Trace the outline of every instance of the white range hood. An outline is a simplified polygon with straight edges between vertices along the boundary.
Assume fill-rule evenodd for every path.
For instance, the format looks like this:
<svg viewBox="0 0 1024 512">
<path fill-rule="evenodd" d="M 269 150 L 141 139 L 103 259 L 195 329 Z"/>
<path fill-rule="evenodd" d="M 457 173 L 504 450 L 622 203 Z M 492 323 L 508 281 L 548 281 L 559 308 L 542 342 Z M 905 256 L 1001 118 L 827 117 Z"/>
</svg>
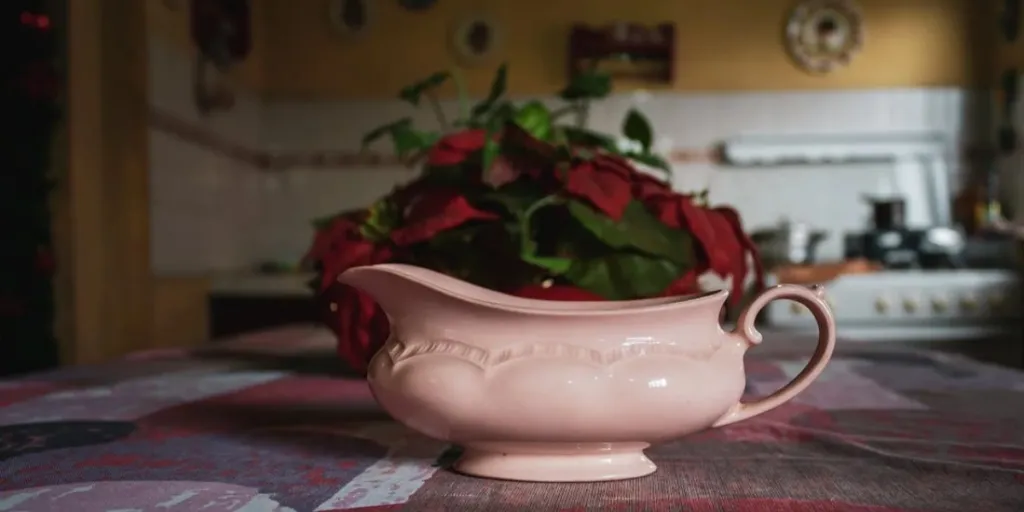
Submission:
<svg viewBox="0 0 1024 512">
<path fill-rule="evenodd" d="M 809 165 L 826 167 L 830 165 L 864 162 L 888 162 L 892 165 L 891 190 L 906 199 L 906 214 L 908 227 L 952 226 L 950 181 L 948 164 L 950 150 L 947 140 L 934 133 L 899 134 L 849 135 L 844 134 L 805 135 L 740 136 L 726 140 L 722 146 L 723 158 L 726 166 L 755 167 L 771 167 L 785 165 Z"/>
</svg>

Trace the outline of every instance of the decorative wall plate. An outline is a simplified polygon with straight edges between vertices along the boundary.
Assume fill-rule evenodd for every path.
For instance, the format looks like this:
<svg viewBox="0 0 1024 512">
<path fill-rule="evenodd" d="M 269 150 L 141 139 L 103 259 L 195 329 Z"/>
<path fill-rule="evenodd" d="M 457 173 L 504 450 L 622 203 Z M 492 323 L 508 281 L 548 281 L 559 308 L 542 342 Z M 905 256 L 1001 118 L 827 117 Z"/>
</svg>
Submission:
<svg viewBox="0 0 1024 512">
<path fill-rule="evenodd" d="M 374 0 L 328 0 L 328 15 L 331 26 L 337 33 L 347 36 L 357 36 L 366 32 L 375 19 L 376 10 Z"/>
<path fill-rule="evenodd" d="M 797 4 L 788 17 L 785 29 L 785 42 L 787 50 L 793 60 L 802 68 L 812 73 L 826 74 L 848 64 L 863 45 L 864 33 L 861 11 L 852 0 L 805 0 Z"/>
<path fill-rule="evenodd" d="M 450 36 L 450 46 L 457 59 L 465 65 L 472 66 L 479 65 L 489 62 L 493 56 L 497 54 L 501 46 L 502 40 L 502 34 L 494 20 L 487 15 L 474 15 L 462 19 L 454 24 Z"/>
<path fill-rule="evenodd" d="M 192 0 L 190 4 L 190 30 L 192 40 L 204 58 L 223 71 L 243 61 L 250 54 L 252 46 L 251 33 L 251 8 L 249 0 Z"/>
</svg>

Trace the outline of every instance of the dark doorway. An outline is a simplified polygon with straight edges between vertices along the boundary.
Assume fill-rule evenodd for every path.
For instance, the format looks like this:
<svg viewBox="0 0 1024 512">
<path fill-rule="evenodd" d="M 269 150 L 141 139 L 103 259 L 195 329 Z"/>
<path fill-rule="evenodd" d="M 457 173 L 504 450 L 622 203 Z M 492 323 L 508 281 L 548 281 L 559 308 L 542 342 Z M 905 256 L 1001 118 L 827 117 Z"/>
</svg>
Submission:
<svg viewBox="0 0 1024 512">
<path fill-rule="evenodd" d="M 66 40 L 64 2 L 41 0 L 6 0 L 0 4 L 0 18 L 3 24 L 2 33 L 12 35 L 0 51 L 0 90 L 0 112 L 5 113 L 0 120 L 0 205 L 0 376 L 46 369 L 58 365 L 59 351 L 54 329 L 55 299 L 53 282 L 56 266 L 53 255 L 51 196 L 58 173 L 54 172 L 54 144 L 61 120 L 61 104 L 63 99 L 64 47 Z"/>
</svg>

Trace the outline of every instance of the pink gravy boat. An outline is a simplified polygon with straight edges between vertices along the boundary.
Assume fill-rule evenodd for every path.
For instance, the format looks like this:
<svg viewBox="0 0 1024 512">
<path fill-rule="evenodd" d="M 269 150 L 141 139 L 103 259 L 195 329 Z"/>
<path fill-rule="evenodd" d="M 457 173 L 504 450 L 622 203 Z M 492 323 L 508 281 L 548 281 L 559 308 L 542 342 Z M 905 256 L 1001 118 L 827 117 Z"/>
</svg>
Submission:
<svg viewBox="0 0 1024 512">
<path fill-rule="evenodd" d="M 465 450 L 453 469 L 468 475 L 509 480 L 559 482 L 616 480 L 651 475 L 657 467 L 642 451 L 652 444 L 671 440 L 708 428 L 720 427 L 770 411 L 799 394 L 824 370 L 834 350 L 836 327 L 822 289 L 783 284 L 762 292 L 739 317 L 737 330 L 725 332 L 718 322 L 728 291 L 718 291 L 699 295 L 612 302 L 560 302 L 519 298 L 495 292 L 422 268 L 397 263 L 351 268 L 337 280 L 369 293 L 389 315 L 392 335 L 371 361 L 368 378 L 373 395 L 385 411 L 406 426 L 425 435 L 462 446 Z M 743 355 L 762 338 L 753 323 L 758 311 L 774 299 L 790 299 L 808 307 L 820 327 L 817 348 L 806 368 L 791 382 L 772 395 L 747 403 L 740 401 L 745 385 Z"/>
</svg>

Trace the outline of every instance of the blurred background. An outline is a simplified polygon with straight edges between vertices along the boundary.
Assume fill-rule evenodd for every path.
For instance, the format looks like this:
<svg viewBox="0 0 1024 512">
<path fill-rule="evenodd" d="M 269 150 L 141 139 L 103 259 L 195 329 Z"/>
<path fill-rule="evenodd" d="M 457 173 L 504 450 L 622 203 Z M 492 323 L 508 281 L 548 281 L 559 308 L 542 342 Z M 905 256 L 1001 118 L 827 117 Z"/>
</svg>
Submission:
<svg viewBox="0 0 1024 512">
<path fill-rule="evenodd" d="M 648 0 L 628 2 L 617 0 L 155 0 L 29 1 L 4 1 L 4 29 L 20 40 L 4 49 L 6 89 L 5 166 L 16 171 L 0 174 L 3 263 L 0 296 L 0 367 L 6 372 L 99 361 L 138 350 L 194 346 L 268 326 L 316 321 L 308 275 L 298 264 L 313 237 L 312 219 L 366 205 L 416 173 L 392 159 L 387 147 L 359 148 L 365 131 L 406 114 L 430 120 L 430 111 L 414 112 L 396 97 L 401 88 L 440 69 L 461 68 L 470 95 L 485 96 L 496 67 L 509 64 L 509 93 L 515 98 L 550 100 L 576 68 L 595 65 L 615 74 L 615 93 L 588 114 L 593 129 L 613 131 L 630 107 L 644 111 L 656 131 L 655 148 L 673 165 L 673 186 L 682 191 L 708 191 L 710 202 L 735 205 L 764 252 L 776 282 L 826 282 L 843 338 L 863 343 L 940 343 L 1006 364 L 1020 364 L 1022 336 L 1015 220 L 1024 220 L 1024 182 L 1018 145 L 1018 68 L 1024 65 L 1024 43 L 1018 37 L 1019 3 L 994 0 Z M 802 331 L 813 327 L 804 309 L 774 304 L 764 320 L 771 329 Z M 454 88 L 444 88 L 441 108 L 454 108 Z"/>
</svg>

